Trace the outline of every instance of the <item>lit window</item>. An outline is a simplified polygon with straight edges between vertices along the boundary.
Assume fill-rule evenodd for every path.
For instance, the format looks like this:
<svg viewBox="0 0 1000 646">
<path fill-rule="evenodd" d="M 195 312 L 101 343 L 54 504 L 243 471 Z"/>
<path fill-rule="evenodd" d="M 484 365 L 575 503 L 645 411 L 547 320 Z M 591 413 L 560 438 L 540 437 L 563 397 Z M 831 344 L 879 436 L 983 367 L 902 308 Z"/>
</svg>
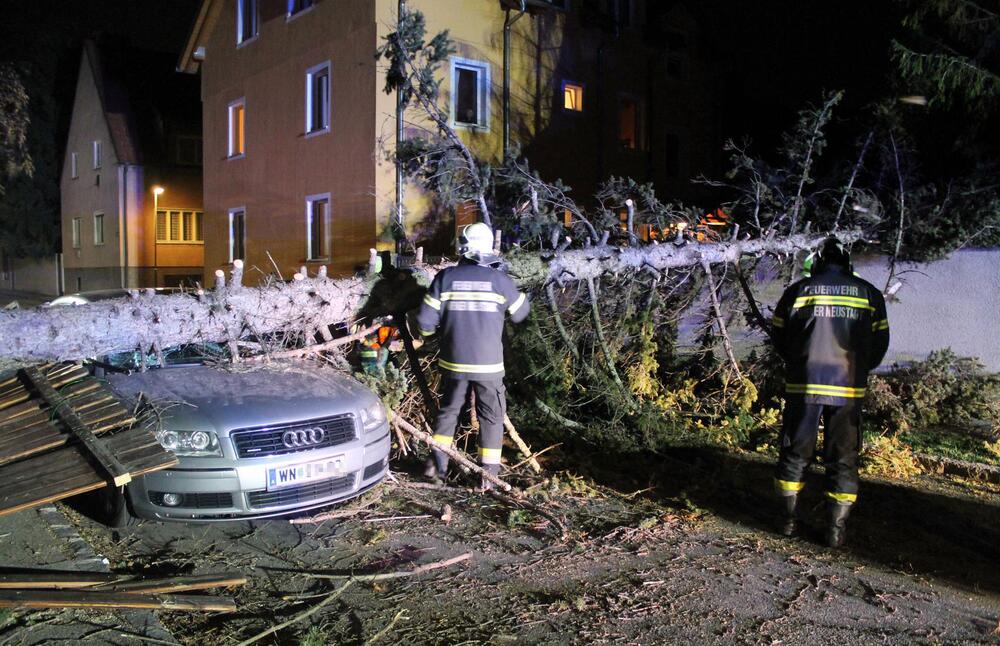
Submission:
<svg viewBox="0 0 1000 646">
<path fill-rule="evenodd" d="M 237 259 L 245 259 L 245 210 L 241 208 L 237 209 L 233 209 L 229 211 L 229 263 Z"/>
<path fill-rule="evenodd" d="M 568 111 L 583 112 L 583 88 L 581 85 L 563 82 L 563 108 Z"/>
<path fill-rule="evenodd" d="M 72 218 L 72 247 L 78 250 L 81 246 L 81 232 L 82 218 Z"/>
<path fill-rule="evenodd" d="M 228 105 L 228 153 L 229 157 L 237 157 L 245 154 L 245 100 L 242 98 Z"/>
<path fill-rule="evenodd" d="M 619 146 L 625 150 L 639 150 L 645 147 L 642 137 L 641 112 L 639 104 L 635 99 L 628 97 L 620 97 L 618 105 L 618 138 Z"/>
<path fill-rule="evenodd" d="M 237 43 L 238 45 L 254 38 L 258 33 L 258 0 L 237 0 L 236 4 L 237 20 Z"/>
<path fill-rule="evenodd" d="M 102 245 L 105 243 L 104 228 L 104 213 L 94 213 L 94 245 Z"/>
<path fill-rule="evenodd" d="M 490 98 L 490 70 L 489 63 L 465 59 L 452 58 L 451 93 L 452 122 L 458 126 L 488 129 L 490 114 L 489 108 Z"/>
<path fill-rule="evenodd" d="M 330 216 L 330 199 L 328 194 L 311 196 L 306 199 L 307 239 L 307 260 L 329 259 L 331 255 Z"/>
<path fill-rule="evenodd" d="M 102 146 L 100 140 L 96 140 L 92 142 L 92 165 L 93 169 L 100 169 L 102 164 Z"/>
<path fill-rule="evenodd" d="M 326 62 L 309 69 L 306 74 L 306 133 L 312 133 L 330 130 L 330 63 Z"/>
<path fill-rule="evenodd" d="M 314 0 L 287 0 L 287 16 L 291 17 L 307 9 L 311 8 L 314 4 Z"/>
<path fill-rule="evenodd" d="M 202 211 L 162 209 L 157 211 L 156 228 L 156 239 L 158 243 L 203 243 L 202 226 L 203 215 Z"/>
<path fill-rule="evenodd" d="M 76 180 L 79 176 L 78 167 L 78 153 L 72 152 L 70 157 L 71 165 L 71 178 Z"/>
</svg>

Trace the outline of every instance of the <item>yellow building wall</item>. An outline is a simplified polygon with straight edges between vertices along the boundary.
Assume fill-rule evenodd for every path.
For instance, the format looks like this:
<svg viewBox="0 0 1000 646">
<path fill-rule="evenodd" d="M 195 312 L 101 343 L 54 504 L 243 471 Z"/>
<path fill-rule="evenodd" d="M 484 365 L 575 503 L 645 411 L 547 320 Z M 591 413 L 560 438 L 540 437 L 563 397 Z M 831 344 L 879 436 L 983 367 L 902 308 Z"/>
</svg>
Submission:
<svg viewBox="0 0 1000 646">
<path fill-rule="evenodd" d="M 455 50 L 454 57 L 489 62 L 491 86 L 488 129 L 476 130 L 458 129 L 459 136 L 478 158 L 497 162 L 502 157 L 503 117 L 503 29 L 505 14 L 497 0 L 408 0 L 407 7 L 425 15 L 428 39 L 447 28 Z M 540 14 L 523 16 L 511 27 L 511 145 L 530 141 L 538 130 L 548 126 L 556 86 L 554 75 L 555 64 L 562 45 L 562 24 L 567 16 L 563 12 L 550 11 Z M 376 167 L 377 222 L 380 233 L 385 230 L 395 211 L 395 169 L 390 156 L 380 155 Z M 418 187 L 408 183 L 404 189 L 407 236 L 419 241 L 428 237 L 427 219 L 432 207 L 429 197 Z M 380 66 L 376 79 L 376 132 L 382 136 L 387 153 L 394 151 L 395 95 L 384 93 L 384 66 Z M 396 24 L 397 4 L 396 0 L 377 0 L 376 18 L 380 45 Z M 406 115 L 406 133 L 411 136 L 433 126 L 420 109 L 411 106 Z M 451 98 L 451 65 L 446 60 L 439 68 L 440 90 L 439 104 L 448 110 Z M 391 239 L 380 236 L 379 249 L 393 249 Z"/>
</svg>

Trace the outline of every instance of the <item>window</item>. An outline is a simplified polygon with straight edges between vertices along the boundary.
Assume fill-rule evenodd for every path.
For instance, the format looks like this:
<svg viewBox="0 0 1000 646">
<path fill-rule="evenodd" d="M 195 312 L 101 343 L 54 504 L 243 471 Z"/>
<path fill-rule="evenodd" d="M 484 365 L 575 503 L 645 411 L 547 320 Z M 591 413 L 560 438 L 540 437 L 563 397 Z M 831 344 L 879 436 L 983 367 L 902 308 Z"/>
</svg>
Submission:
<svg viewBox="0 0 1000 646">
<path fill-rule="evenodd" d="M 307 70 L 306 77 L 306 133 L 314 133 L 328 131 L 330 127 L 330 63 L 326 62 Z"/>
<path fill-rule="evenodd" d="M 308 9 L 312 8 L 314 4 L 314 0 L 287 0 L 287 17 L 291 17 Z"/>
<path fill-rule="evenodd" d="M 72 247 L 78 250 L 81 246 L 81 230 L 82 218 L 72 218 Z"/>
<path fill-rule="evenodd" d="M 563 81 L 563 108 L 568 111 L 583 112 L 583 86 Z"/>
<path fill-rule="evenodd" d="M 643 133 L 639 101 L 631 97 L 620 97 L 618 104 L 618 140 L 620 148 L 624 150 L 637 150 L 644 149 Z"/>
<path fill-rule="evenodd" d="M 78 167 L 78 153 L 72 152 L 70 157 L 71 167 L 71 178 L 76 180 L 79 176 Z"/>
<path fill-rule="evenodd" d="M 666 177 L 672 179 L 680 177 L 680 163 L 681 159 L 680 150 L 680 139 L 677 134 L 667 133 L 665 140 L 665 167 Z"/>
<path fill-rule="evenodd" d="M 330 214 L 329 194 L 309 196 L 306 201 L 307 237 L 307 260 L 329 259 L 331 255 Z"/>
<path fill-rule="evenodd" d="M 489 63 L 465 59 L 453 58 L 451 78 L 451 103 L 452 121 L 456 126 L 489 129 L 490 77 Z"/>
<path fill-rule="evenodd" d="M 228 109 L 228 157 L 238 157 L 245 154 L 245 99 L 242 98 L 229 104 Z"/>
<path fill-rule="evenodd" d="M 258 32 L 258 0 L 237 0 L 236 4 L 237 14 L 237 45 L 241 44 L 250 40 L 257 36 Z"/>
<path fill-rule="evenodd" d="M 104 225 L 104 213 L 94 213 L 94 246 L 105 244 Z"/>
<path fill-rule="evenodd" d="M 178 165 L 198 166 L 202 166 L 202 141 L 201 137 L 190 135 L 181 135 L 176 138 L 176 161 Z"/>
<path fill-rule="evenodd" d="M 100 140 L 96 140 L 92 142 L 92 165 L 93 169 L 100 169 L 102 164 L 102 148 Z"/>
<path fill-rule="evenodd" d="M 158 243 L 203 243 L 202 223 L 203 215 L 202 211 L 188 210 L 161 209 L 157 211 L 156 226 L 156 239 Z"/>
<path fill-rule="evenodd" d="M 618 28 L 627 28 L 631 26 L 632 22 L 632 4 L 631 0 L 608 0 L 609 4 L 609 12 L 613 18 Z"/>
<path fill-rule="evenodd" d="M 669 79 L 683 79 L 685 75 L 688 45 L 686 35 L 682 32 L 675 30 L 669 30 L 666 35 L 666 74 Z"/>
<path fill-rule="evenodd" d="M 245 208 L 238 208 L 229 210 L 229 263 L 237 259 L 245 259 Z"/>
</svg>

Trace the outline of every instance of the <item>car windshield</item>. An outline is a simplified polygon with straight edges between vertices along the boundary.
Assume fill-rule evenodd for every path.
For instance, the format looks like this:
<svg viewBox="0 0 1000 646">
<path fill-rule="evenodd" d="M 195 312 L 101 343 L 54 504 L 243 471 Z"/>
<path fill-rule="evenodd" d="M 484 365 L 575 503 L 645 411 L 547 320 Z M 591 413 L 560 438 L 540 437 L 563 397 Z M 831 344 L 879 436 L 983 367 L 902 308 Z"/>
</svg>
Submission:
<svg viewBox="0 0 1000 646">
<path fill-rule="evenodd" d="M 218 343 L 200 343 L 198 344 L 184 344 L 168 348 L 163 351 L 163 358 L 166 365 L 182 365 L 201 364 L 211 361 L 228 360 L 229 352 L 226 345 Z M 137 351 L 107 355 L 103 362 L 115 368 L 128 371 L 141 369 L 144 361 L 147 368 L 157 367 L 161 364 L 155 352 L 142 353 Z"/>
</svg>

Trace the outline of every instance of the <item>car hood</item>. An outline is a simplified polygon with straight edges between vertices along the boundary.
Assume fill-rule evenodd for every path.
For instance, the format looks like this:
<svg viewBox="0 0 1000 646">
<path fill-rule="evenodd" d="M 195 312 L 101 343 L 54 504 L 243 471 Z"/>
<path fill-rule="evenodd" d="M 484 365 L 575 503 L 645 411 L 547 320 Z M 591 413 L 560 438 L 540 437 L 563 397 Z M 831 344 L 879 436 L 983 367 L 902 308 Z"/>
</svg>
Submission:
<svg viewBox="0 0 1000 646">
<path fill-rule="evenodd" d="M 202 365 L 177 366 L 155 369 L 142 373 L 108 375 L 108 381 L 121 396 L 134 401 L 142 394 L 158 405 L 163 423 L 174 429 L 210 430 L 225 434 L 232 429 L 290 423 L 343 413 L 359 414 L 360 409 L 378 400 L 368 388 L 341 372 L 311 363 L 292 362 L 273 366 L 256 366 L 251 369 L 226 370 Z"/>
</svg>

